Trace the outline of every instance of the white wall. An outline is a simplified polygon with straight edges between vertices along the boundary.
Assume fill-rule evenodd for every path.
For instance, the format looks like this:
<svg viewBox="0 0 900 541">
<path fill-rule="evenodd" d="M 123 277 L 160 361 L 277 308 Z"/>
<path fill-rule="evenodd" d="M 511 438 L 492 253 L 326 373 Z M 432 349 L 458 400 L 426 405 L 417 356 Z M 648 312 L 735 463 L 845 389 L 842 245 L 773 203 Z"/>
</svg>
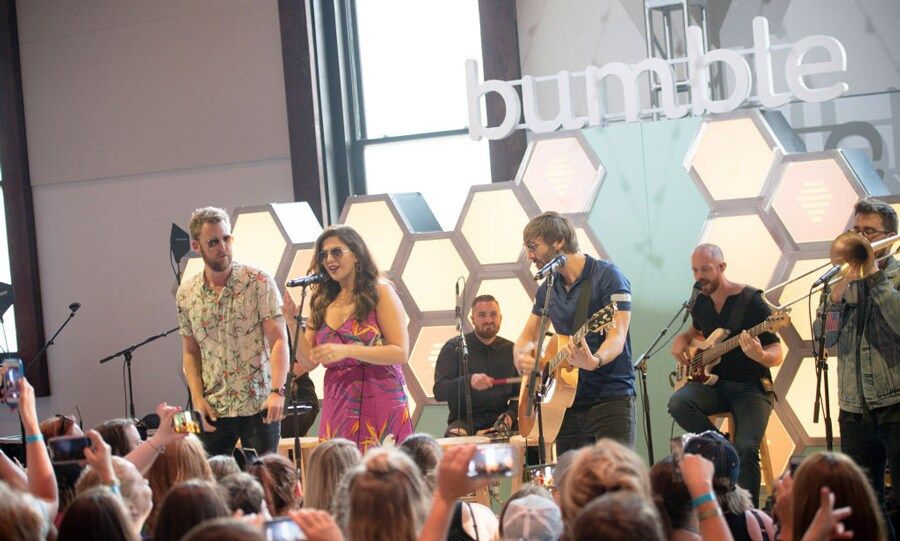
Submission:
<svg viewBox="0 0 900 541">
<path fill-rule="evenodd" d="M 276 0 L 142 0 L 87 0 L 77 1 L 29 0 L 18 4 L 23 86 L 46 332 L 48 337 L 65 318 L 70 301 L 82 302 L 81 310 L 49 351 L 52 397 L 38 401 L 41 417 L 80 408 L 88 425 L 125 413 L 121 360 L 100 366 L 98 359 L 177 325 L 173 296 L 174 278 L 168 262 L 168 234 L 172 221 L 184 227 L 191 209 L 208 204 L 230 207 L 293 200 L 277 4 Z M 160 399 L 183 405 L 187 395 L 180 379 L 180 338 L 175 333 L 136 352 L 133 370 L 137 415 L 149 414 Z M 1 415 L 0 434 L 11 434 L 19 430 L 13 415 Z"/>
</svg>

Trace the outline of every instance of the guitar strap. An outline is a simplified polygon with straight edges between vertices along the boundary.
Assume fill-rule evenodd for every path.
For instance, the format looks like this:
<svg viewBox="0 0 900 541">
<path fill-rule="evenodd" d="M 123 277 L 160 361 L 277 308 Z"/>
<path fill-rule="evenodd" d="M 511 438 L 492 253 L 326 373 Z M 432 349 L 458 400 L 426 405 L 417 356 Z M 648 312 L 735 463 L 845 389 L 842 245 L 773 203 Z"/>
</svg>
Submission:
<svg viewBox="0 0 900 541">
<path fill-rule="evenodd" d="M 740 333 L 747 307 L 755 294 L 761 291 L 749 286 L 745 286 L 732 308 L 728 322 L 726 326 L 729 332 L 729 337 L 733 337 Z"/>
<path fill-rule="evenodd" d="M 583 279 L 583 283 L 579 292 L 579 297 L 576 306 L 572 330 L 573 334 L 577 330 L 586 322 L 588 315 L 589 303 L 592 290 L 592 282 L 591 278 L 595 266 L 592 260 L 588 260 L 586 264 L 590 264 L 586 275 Z"/>
</svg>

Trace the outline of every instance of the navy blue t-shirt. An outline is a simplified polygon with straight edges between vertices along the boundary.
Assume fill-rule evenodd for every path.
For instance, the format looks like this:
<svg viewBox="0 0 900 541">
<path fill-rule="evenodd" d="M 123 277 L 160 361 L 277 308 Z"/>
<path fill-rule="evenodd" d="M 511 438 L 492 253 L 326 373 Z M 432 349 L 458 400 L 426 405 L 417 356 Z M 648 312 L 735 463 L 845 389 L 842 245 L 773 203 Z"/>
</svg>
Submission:
<svg viewBox="0 0 900 541">
<path fill-rule="evenodd" d="M 567 292 L 563 277 L 557 273 L 549 306 L 549 316 L 556 333 L 571 336 L 575 330 L 573 326 L 581 288 L 590 285 L 591 293 L 588 311 L 589 316 L 609 304 L 613 300 L 617 300 L 618 310 L 631 311 L 631 294 L 629 281 L 613 263 L 593 258 L 585 253 L 586 260 L 583 272 Z M 580 369 L 574 407 L 583 406 L 604 399 L 635 395 L 634 384 L 634 374 L 631 359 L 630 332 L 626 337 L 624 349 L 616 359 L 593 371 Z M 537 290 L 533 313 L 540 317 L 547 289 L 546 280 Z M 591 351 L 596 351 L 605 338 L 605 333 L 586 335 L 586 341 Z M 586 280 L 591 266 L 590 283 Z"/>
</svg>

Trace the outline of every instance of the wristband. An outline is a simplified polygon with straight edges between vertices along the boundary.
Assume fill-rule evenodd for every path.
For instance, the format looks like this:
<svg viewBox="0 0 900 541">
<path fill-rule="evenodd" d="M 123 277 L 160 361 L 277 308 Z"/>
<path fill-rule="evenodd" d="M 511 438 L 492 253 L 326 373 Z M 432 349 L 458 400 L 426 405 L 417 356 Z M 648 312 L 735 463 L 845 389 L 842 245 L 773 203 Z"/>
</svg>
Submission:
<svg viewBox="0 0 900 541">
<path fill-rule="evenodd" d="M 722 510 L 717 506 L 710 508 L 705 510 L 698 513 L 698 521 L 702 522 L 703 521 L 709 518 L 713 518 L 718 517 L 723 515 Z"/>
<path fill-rule="evenodd" d="M 715 501 L 715 496 L 713 492 L 708 492 L 692 500 L 692 508 L 696 509 L 703 504 L 707 502 Z"/>
<path fill-rule="evenodd" d="M 26 435 L 25 439 L 25 443 L 27 444 L 39 442 L 43 442 L 44 439 L 42 434 L 38 433 L 39 434 L 27 435 Z"/>
<path fill-rule="evenodd" d="M 604 365 L 603 360 L 601 356 L 597 353 L 595 353 L 591 356 L 598 361 L 598 365 L 594 370 L 598 369 Z"/>
<path fill-rule="evenodd" d="M 108 482 L 101 482 L 101 485 L 105 487 L 110 490 L 113 494 L 121 497 L 120 485 L 118 481 L 110 481 Z"/>
</svg>

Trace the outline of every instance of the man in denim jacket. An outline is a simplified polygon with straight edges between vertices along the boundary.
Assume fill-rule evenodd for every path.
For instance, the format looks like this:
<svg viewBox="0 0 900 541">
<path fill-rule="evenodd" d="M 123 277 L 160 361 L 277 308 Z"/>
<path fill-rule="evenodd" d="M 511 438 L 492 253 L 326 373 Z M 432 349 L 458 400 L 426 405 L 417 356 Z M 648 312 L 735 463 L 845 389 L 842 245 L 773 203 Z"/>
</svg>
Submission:
<svg viewBox="0 0 900 541">
<path fill-rule="evenodd" d="M 831 297 L 835 305 L 828 311 L 839 316 L 839 324 L 833 317 L 825 328 L 837 329 L 839 420 L 842 451 L 855 460 L 867 473 L 880 502 L 884 502 L 885 463 L 889 463 L 895 480 L 900 478 L 900 290 L 900 263 L 892 256 L 862 268 L 863 278 L 845 276 L 835 284 Z M 897 234 L 898 215 L 891 206 L 877 200 L 865 199 L 854 206 L 853 229 L 872 243 Z M 876 252 L 876 258 L 887 254 L 887 248 Z"/>
</svg>

